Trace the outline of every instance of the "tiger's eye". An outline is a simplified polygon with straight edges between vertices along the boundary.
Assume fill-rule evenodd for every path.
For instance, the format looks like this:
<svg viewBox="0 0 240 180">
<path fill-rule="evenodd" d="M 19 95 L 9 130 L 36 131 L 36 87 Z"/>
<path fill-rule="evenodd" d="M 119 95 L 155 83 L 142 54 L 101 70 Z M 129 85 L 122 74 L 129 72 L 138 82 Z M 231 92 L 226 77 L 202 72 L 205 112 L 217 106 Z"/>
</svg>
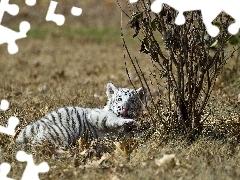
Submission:
<svg viewBox="0 0 240 180">
<path fill-rule="evenodd" d="M 118 101 L 122 101 L 122 98 L 118 98 Z"/>
</svg>

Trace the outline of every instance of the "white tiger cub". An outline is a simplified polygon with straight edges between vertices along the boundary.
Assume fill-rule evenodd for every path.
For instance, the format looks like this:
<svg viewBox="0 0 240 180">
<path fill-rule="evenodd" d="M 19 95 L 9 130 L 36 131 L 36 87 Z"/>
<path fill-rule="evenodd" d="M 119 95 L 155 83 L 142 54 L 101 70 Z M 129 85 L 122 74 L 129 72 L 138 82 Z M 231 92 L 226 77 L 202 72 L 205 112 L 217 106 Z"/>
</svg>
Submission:
<svg viewBox="0 0 240 180">
<path fill-rule="evenodd" d="M 94 139 L 102 140 L 107 135 L 116 135 L 120 133 L 127 134 L 136 132 L 139 126 L 139 125 L 134 119 L 140 116 L 142 111 L 143 106 L 146 102 L 147 94 L 146 88 L 142 87 L 137 90 L 125 88 L 118 88 L 111 83 L 107 83 L 106 92 L 108 98 L 107 105 L 102 109 L 95 109 L 76 107 L 64 107 L 52 112 L 44 117 L 36 121 L 31 123 L 21 130 L 16 136 L 16 144 L 25 147 L 26 143 L 37 145 L 40 145 L 44 142 L 48 142 L 56 146 L 66 148 L 75 144 L 79 138 L 83 138 L 87 143 Z"/>
</svg>

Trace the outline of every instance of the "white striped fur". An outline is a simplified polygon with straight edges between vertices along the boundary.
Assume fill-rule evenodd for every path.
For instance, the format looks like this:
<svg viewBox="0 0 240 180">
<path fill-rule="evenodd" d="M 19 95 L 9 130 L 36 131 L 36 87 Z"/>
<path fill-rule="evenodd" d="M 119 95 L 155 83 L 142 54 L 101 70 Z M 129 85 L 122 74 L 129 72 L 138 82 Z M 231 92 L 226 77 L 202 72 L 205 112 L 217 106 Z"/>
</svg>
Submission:
<svg viewBox="0 0 240 180">
<path fill-rule="evenodd" d="M 16 139 L 17 144 L 23 146 L 28 142 L 32 144 L 41 144 L 46 141 L 54 145 L 66 148 L 75 144 L 79 138 L 83 138 L 88 142 L 94 139 L 103 139 L 107 134 L 112 135 L 117 135 L 118 133 L 131 134 L 139 127 L 138 123 L 132 118 L 137 118 L 141 113 L 143 104 L 145 103 L 147 93 L 145 88 L 140 88 L 136 91 L 132 89 L 120 88 L 115 87 L 112 83 L 107 83 L 107 90 L 108 102 L 104 109 L 93 109 L 77 107 L 64 107 L 52 112 L 44 117 L 36 121 L 31 123 L 21 130 Z"/>
</svg>

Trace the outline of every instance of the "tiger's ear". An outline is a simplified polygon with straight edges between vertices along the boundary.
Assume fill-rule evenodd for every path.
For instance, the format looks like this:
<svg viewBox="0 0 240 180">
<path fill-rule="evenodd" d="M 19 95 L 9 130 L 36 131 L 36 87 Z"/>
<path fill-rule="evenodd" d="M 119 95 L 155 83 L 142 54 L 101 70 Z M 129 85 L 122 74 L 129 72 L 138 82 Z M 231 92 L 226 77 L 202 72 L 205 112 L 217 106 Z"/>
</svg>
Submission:
<svg viewBox="0 0 240 180">
<path fill-rule="evenodd" d="M 113 84 L 112 83 L 108 83 L 106 87 L 106 94 L 108 98 L 111 98 L 114 93 L 115 95 L 118 91 L 118 88 Z"/>
<path fill-rule="evenodd" d="M 148 93 L 147 89 L 144 87 L 142 87 L 136 90 L 137 94 L 138 92 L 139 97 L 142 102 L 142 103 L 146 104 Z"/>
</svg>

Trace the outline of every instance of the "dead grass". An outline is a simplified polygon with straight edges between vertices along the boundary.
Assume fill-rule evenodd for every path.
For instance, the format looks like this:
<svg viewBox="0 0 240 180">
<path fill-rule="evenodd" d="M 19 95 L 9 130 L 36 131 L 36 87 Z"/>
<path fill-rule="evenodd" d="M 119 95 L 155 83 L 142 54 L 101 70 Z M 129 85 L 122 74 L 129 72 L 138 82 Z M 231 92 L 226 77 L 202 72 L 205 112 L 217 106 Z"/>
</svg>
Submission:
<svg viewBox="0 0 240 180">
<path fill-rule="evenodd" d="M 9 110 L 5 112 L 0 111 L 1 125 L 5 125 L 9 116 L 16 115 L 21 121 L 20 128 L 28 123 L 39 118 L 53 110 L 64 106 L 101 107 L 106 103 L 105 90 L 105 85 L 110 81 L 121 87 L 131 87 L 126 74 L 123 53 L 120 41 L 120 34 L 117 29 L 119 25 L 114 20 L 118 21 L 118 15 L 111 16 L 109 26 L 105 26 L 109 20 L 100 21 L 101 17 L 97 11 L 102 12 L 98 9 L 106 6 L 109 11 L 103 13 L 103 17 L 108 17 L 113 12 L 111 8 L 117 6 L 112 4 L 112 1 L 103 1 L 99 4 L 93 1 L 89 3 L 78 4 L 85 10 L 87 6 L 95 5 L 89 13 L 85 15 L 85 22 L 80 22 L 70 26 L 74 20 L 67 21 L 65 27 L 55 27 L 51 25 L 37 28 L 40 22 L 36 22 L 36 26 L 32 30 L 30 37 L 17 42 L 20 50 L 16 55 L 9 55 L 5 46 L 0 46 L 1 57 L 0 62 L 0 99 L 6 99 L 10 101 L 11 105 Z M 240 122 L 239 105 L 235 102 L 239 91 L 238 81 L 240 76 L 234 76 L 232 84 L 225 84 L 224 88 L 217 86 L 212 99 L 207 110 L 214 112 L 206 121 L 206 125 L 212 124 L 212 129 L 197 141 L 190 145 L 181 137 L 164 135 L 160 128 L 148 138 L 140 140 L 139 146 L 131 153 L 129 159 L 116 152 L 106 154 L 100 159 L 90 158 L 84 153 L 80 153 L 74 148 L 68 153 L 53 155 L 39 151 L 29 151 L 34 154 L 36 164 L 45 161 L 50 165 L 50 172 L 40 175 L 40 179 L 110 179 L 114 180 L 123 179 L 240 179 L 240 146 L 231 139 L 234 132 L 225 132 L 227 128 L 221 131 L 221 127 L 226 125 L 228 121 Z M 16 150 L 12 137 L 0 134 L 0 162 L 8 162 L 12 165 L 9 177 L 17 179 L 21 176 L 26 164 L 16 161 Z M 138 58 L 144 72 L 148 75 L 151 64 L 148 57 L 140 55 L 136 43 L 129 39 L 132 55 Z M 175 154 L 180 164 L 165 169 L 155 164 L 155 160 L 160 158 L 165 154 Z M 128 61 L 130 75 L 138 87 L 140 83 L 132 67 Z M 155 114 L 148 114 L 140 119 L 146 120 Z M 231 94 L 223 90 L 225 88 L 231 88 Z M 84 31 L 80 28 L 84 24 Z M 28 19 L 33 20 L 34 15 Z M 238 137 L 239 132 L 235 132 Z M 92 21 L 93 17 L 97 18 Z M 44 27 L 52 27 L 48 29 Z"/>
</svg>

